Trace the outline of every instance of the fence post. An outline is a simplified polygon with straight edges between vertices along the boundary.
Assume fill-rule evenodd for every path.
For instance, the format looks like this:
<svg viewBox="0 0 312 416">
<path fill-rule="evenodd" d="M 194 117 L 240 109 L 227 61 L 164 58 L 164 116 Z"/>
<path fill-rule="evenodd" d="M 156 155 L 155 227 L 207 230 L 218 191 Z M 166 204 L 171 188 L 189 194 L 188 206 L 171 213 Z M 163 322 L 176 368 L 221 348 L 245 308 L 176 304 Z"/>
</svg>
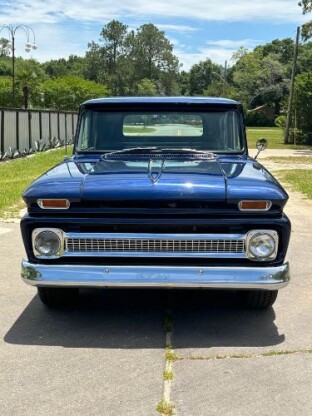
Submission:
<svg viewBox="0 0 312 416">
<path fill-rule="evenodd" d="M 20 111 L 16 110 L 16 149 L 19 150 L 19 112 Z"/>
<path fill-rule="evenodd" d="M 57 113 L 57 125 L 58 139 L 60 139 L 60 123 L 59 110 Z"/>
<path fill-rule="evenodd" d="M 40 141 L 43 137 L 42 130 L 42 113 L 39 109 L 39 131 Z"/>
<path fill-rule="evenodd" d="M 52 139 L 52 135 L 51 120 L 51 112 L 48 113 L 49 127 L 49 138 L 50 140 Z"/>
<path fill-rule="evenodd" d="M 65 140 L 64 138 L 65 142 L 64 140 L 65 148 L 65 155 L 67 155 L 67 113 L 65 113 Z"/>
<path fill-rule="evenodd" d="M 29 145 L 29 149 L 31 148 L 32 144 L 32 139 L 31 135 L 32 137 L 31 121 L 32 115 L 31 117 L 31 112 L 32 111 L 28 110 L 28 131 Z"/>
<path fill-rule="evenodd" d="M 74 113 L 71 114 L 72 126 L 72 139 L 75 133 L 74 117 Z"/>
</svg>

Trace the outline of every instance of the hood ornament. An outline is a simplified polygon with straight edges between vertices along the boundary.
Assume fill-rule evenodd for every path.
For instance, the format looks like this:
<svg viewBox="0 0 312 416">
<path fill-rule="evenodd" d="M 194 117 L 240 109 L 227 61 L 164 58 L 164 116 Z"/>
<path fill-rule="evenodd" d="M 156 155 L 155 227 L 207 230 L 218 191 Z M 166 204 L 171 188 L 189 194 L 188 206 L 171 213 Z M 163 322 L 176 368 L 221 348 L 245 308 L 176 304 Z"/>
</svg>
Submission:
<svg viewBox="0 0 312 416">
<path fill-rule="evenodd" d="M 165 159 L 162 159 L 160 167 L 158 172 L 154 172 L 152 171 L 153 167 L 153 159 L 150 159 L 148 165 L 147 171 L 148 177 L 153 184 L 157 183 L 161 176 L 164 171 L 165 167 Z"/>
</svg>

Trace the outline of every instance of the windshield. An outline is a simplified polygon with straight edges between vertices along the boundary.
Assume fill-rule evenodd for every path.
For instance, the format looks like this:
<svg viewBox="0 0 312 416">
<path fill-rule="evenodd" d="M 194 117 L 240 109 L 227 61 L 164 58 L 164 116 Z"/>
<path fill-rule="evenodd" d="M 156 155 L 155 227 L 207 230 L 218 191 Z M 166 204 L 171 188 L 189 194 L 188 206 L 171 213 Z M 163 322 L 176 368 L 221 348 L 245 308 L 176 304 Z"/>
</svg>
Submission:
<svg viewBox="0 0 312 416">
<path fill-rule="evenodd" d="M 243 150 L 243 141 L 240 114 L 236 111 L 184 112 L 157 111 L 153 112 L 134 112 L 104 111 L 87 109 L 82 115 L 78 137 L 77 150 L 88 152 L 107 152 L 140 147 L 155 147 L 161 149 L 192 149 L 219 152 L 239 152 Z"/>
</svg>

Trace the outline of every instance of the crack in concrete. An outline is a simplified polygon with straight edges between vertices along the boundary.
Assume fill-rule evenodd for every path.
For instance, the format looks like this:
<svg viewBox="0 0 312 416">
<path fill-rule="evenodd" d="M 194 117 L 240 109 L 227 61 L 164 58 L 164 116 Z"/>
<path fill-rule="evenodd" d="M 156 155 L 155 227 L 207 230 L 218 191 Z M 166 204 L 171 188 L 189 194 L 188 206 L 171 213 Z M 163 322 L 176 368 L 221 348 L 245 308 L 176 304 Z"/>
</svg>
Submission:
<svg viewBox="0 0 312 416">
<path fill-rule="evenodd" d="M 163 374 L 163 395 L 161 400 L 156 407 L 156 409 L 160 414 L 162 416 L 172 416 L 177 413 L 175 413 L 173 404 L 171 401 L 171 388 L 173 377 L 173 363 L 177 358 L 177 354 L 173 351 L 171 341 L 171 337 L 173 326 L 173 320 L 171 312 L 168 307 L 164 321 L 164 329 L 166 337 L 165 340 L 165 368 Z M 170 298 L 168 296 L 168 306 L 170 302 Z M 170 377 L 166 377 L 165 375 L 170 375 Z"/>
<path fill-rule="evenodd" d="M 274 350 L 265 352 L 258 354 L 239 354 L 223 355 L 201 356 L 178 356 L 177 361 L 188 361 L 213 360 L 236 359 L 248 359 L 252 358 L 271 357 L 284 355 L 299 354 L 312 354 L 312 349 L 300 349 L 298 350 L 280 350 L 282 351 Z"/>
</svg>

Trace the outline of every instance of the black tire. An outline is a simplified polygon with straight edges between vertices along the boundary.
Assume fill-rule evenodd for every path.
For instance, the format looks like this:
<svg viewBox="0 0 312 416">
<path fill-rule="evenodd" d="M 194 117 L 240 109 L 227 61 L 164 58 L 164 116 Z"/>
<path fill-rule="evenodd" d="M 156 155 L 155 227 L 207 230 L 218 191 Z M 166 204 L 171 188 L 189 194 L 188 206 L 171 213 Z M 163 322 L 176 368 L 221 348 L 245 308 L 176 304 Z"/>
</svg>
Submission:
<svg viewBox="0 0 312 416">
<path fill-rule="evenodd" d="M 276 299 L 278 294 L 278 290 L 250 290 L 242 292 L 244 305 L 250 308 L 261 309 L 265 309 L 273 305 Z"/>
<path fill-rule="evenodd" d="M 78 305 L 79 293 L 79 288 L 65 288 L 43 287 L 38 287 L 38 295 L 42 303 L 47 306 L 52 308 L 59 307 L 72 307 Z"/>
</svg>

